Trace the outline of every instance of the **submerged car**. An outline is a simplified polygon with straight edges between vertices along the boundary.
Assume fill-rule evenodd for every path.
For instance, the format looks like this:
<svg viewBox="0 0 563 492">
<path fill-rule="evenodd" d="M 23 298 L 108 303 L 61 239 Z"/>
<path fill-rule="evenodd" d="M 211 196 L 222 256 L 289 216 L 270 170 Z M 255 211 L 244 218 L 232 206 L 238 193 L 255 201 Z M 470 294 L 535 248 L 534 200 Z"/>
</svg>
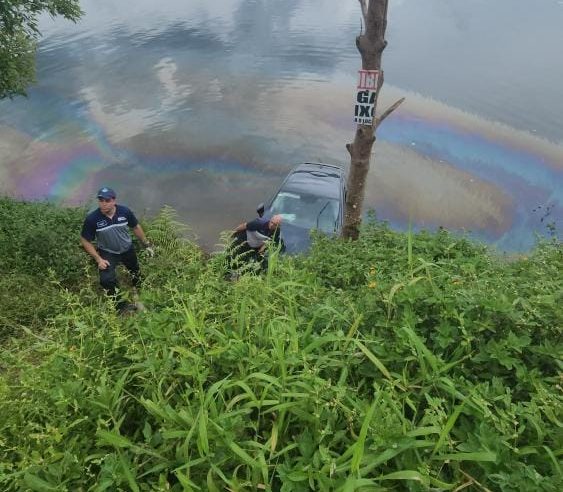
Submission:
<svg viewBox="0 0 563 492">
<path fill-rule="evenodd" d="M 338 166 L 320 163 L 304 163 L 296 167 L 290 172 L 273 198 L 259 211 L 269 216 L 281 214 L 283 218 L 281 232 L 286 254 L 295 254 L 305 252 L 309 249 L 311 242 L 310 234 L 312 230 L 317 230 L 328 235 L 336 235 L 340 233 L 343 224 L 344 208 L 346 193 L 346 173 Z"/>
</svg>

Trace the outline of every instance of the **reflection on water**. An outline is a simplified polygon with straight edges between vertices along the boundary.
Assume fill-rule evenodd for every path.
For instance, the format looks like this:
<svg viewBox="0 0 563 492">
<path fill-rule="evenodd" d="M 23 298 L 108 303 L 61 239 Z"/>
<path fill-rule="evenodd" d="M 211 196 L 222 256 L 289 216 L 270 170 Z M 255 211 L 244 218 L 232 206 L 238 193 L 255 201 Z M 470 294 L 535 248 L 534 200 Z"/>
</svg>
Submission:
<svg viewBox="0 0 563 492">
<path fill-rule="evenodd" d="M 208 247 L 217 241 L 219 232 L 253 216 L 254 205 L 271 195 L 293 164 L 307 160 L 346 164 L 349 160 L 344 144 L 353 138 L 352 102 L 359 59 L 353 41 L 360 28 L 357 1 L 303 0 L 137 1 L 135 9 L 114 0 L 84 0 L 85 18 L 77 25 L 44 19 L 41 26 L 45 35 L 38 59 L 39 85 L 30 91 L 30 98 L 0 102 L 0 191 L 27 198 L 49 198 L 71 203 L 84 203 L 101 183 L 112 185 L 137 212 L 155 213 L 164 203 L 175 207 Z M 563 220 L 563 146 L 563 97 L 557 81 L 563 80 L 563 64 L 558 62 L 563 33 L 563 6 L 552 0 L 543 0 L 531 10 L 525 0 L 472 1 L 406 0 L 391 2 L 388 37 L 390 43 L 384 57 L 386 84 L 381 107 L 407 92 L 407 102 L 380 128 L 366 197 L 367 205 L 377 208 L 378 216 L 402 227 L 410 220 L 421 226 L 443 226 L 468 229 L 505 249 L 526 249 L 534 242 L 534 231 L 546 232 L 545 224 Z M 528 42 L 522 46 L 520 26 L 526 26 Z M 519 60 L 527 59 L 524 72 Z"/>
</svg>

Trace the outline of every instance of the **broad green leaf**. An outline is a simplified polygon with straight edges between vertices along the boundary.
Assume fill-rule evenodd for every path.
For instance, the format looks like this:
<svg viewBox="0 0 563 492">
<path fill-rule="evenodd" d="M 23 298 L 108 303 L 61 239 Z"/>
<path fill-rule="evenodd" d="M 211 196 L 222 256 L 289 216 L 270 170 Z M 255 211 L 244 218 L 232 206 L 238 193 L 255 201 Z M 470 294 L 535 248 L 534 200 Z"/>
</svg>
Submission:
<svg viewBox="0 0 563 492">
<path fill-rule="evenodd" d="M 360 464 L 363 457 L 366 438 L 370 423 L 372 419 L 375 409 L 379 402 L 379 392 L 378 396 L 372 404 L 369 409 L 363 421 L 358 439 L 354 445 L 354 452 L 352 457 L 350 469 L 352 473 L 358 473 Z"/>
<path fill-rule="evenodd" d="M 256 379 L 265 381 L 279 387 L 281 385 L 280 381 L 276 378 L 267 374 L 259 372 L 255 372 L 250 374 L 249 374 L 246 379 Z"/>
<path fill-rule="evenodd" d="M 544 445 L 543 448 L 546 452 L 550 458 L 553 465 L 553 469 L 554 471 L 559 477 L 563 477 L 563 476 L 559 460 L 558 460 L 553 452 L 549 447 Z"/>
<path fill-rule="evenodd" d="M 407 436 L 411 437 L 424 436 L 432 434 L 439 434 L 440 432 L 440 427 L 436 426 L 431 426 L 427 427 L 420 427 L 412 430 L 406 433 Z"/>
<path fill-rule="evenodd" d="M 323 345 L 333 342 L 338 342 L 342 340 L 342 336 L 332 335 L 324 335 L 317 338 L 303 349 L 302 352 L 304 354 L 316 351 L 318 349 Z"/>
<path fill-rule="evenodd" d="M 57 491 L 58 489 L 56 486 L 52 485 L 48 482 L 34 474 L 30 473 L 25 473 L 24 478 L 26 485 L 30 487 L 34 492 L 44 492 Z"/>
<path fill-rule="evenodd" d="M 386 480 L 412 480 L 421 482 L 428 485 L 429 481 L 428 478 L 422 475 L 418 472 L 414 470 L 404 470 L 400 471 L 391 473 L 375 478 L 375 480 L 381 481 Z"/>
<path fill-rule="evenodd" d="M 197 442 L 200 453 L 204 456 L 209 455 L 209 445 L 207 429 L 207 412 L 202 405 L 198 418 L 198 437 Z"/>
<path fill-rule="evenodd" d="M 452 414 L 448 419 L 439 437 L 435 447 L 431 455 L 435 455 L 438 450 L 440 449 L 447 438 L 451 430 L 454 426 L 466 402 L 462 402 L 461 404 L 457 406 Z"/>
<path fill-rule="evenodd" d="M 349 342 L 355 334 L 363 319 L 363 315 L 359 314 L 361 315 L 356 316 L 346 336 L 346 342 L 344 346 L 345 348 L 347 347 Z"/>
<path fill-rule="evenodd" d="M 370 492 L 383 491 L 387 490 L 378 485 L 374 480 L 368 479 L 357 478 L 352 476 L 347 478 L 346 482 L 344 484 L 341 488 L 337 489 L 337 492 L 355 492 L 356 490 L 360 490 L 366 492 Z"/>
<path fill-rule="evenodd" d="M 220 492 L 220 490 L 213 478 L 213 470 L 209 468 L 206 479 L 207 489 L 210 492 Z"/>
<path fill-rule="evenodd" d="M 357 340 L 353 340 L 358 347 L 387 379 L 392 380 L 391 375 L 384 365 L 365 345 L 361 342 Z"/>
<path fill-rule="evenodd" d="M 298 471 L 293 471 L 289 473 L 286 475 L 289 480 L 293 482 L 301 482 L 309 479 L 309 474 L 306 472 L 302 470 L 296 470 Z"/>
<path fill-rule="evenodd" d="M 429 363 L 434 373 L 438 368 L 438 362 L 437 357 L 432 354 L 415 331 L 411 326 L 403 326 L 402 330 L 406 333 L 416 349 L 418 356 L 418 360 L 424 373 L 426 373 L 426 366 L 425 362 Z"/>
<path fill-rule="evenodd" d="M 434 446 L 434 441 L 408 439 L 407 441 L 401 442 L 394 446 L 386 449 L 378 455 L 372 454 L 369 458 L 369 460 L 363 460 L 367 464 L 361 468 L 360 473 L 363 476 L 369 473 L 380 465 L 387 462 L 394 457 L 408 450 L 423 448 L 430 448 Z M 340 472 L 341 467 L 337 468 Z"/>
<path fill-rule="evenodd" d="M 117 448 L 129 448 L 133 446 L 133 444 L 130 440 L 123 436 L 115 432 L 98 429 L 96 433 L 98 437 L 101 444 L 108 444 L 113 446 Z"/>
<path fill-rule="evenodd" d="M 436 460 L 466 461 L 489 462 L 496 462 L 497 457 L 495 452 L 482 451 L 484 452 L 466 452 L 452 453 L 437 455 L 432 456 L 431 459 Z"/>
<path fill-rule="evenodd" d="M 434 477 L 430 476 L 429 478 L 430 484 L 434 486 L 439 490 L 451 490 L 457 487 L 459 485 L 455 483 L 451 484 L 440 480 Z"/>
<path fill-rule="evenodd" d="M 189 479 L 187 475 L 186 475 L 180 471 L 176 470 L 175 474 L 178 479 L 178 480 L 183 487 L 184 488 L 184 492 L 191 492 L 194 490 L 201 490 L 201 488 L 197 486 L 194 482 Z"/>
<path fill-rule="evenodd" d="M 259 464 L 243 449 L 234 442 L 228 442 L 228 447 L 245 463 L 253 468 L 258 468 Z"/>
<path fill-rule="evenodd" d="M 121 468 L 126 478 L 129 485 L 133 492 L 139 492 L 139 488 L 137 483 L 135 479 L 135 474 L 131 469 L 130 465 L 128 461 L 123 454 L 120 454 L 119 457 Z"/>
<path fill-rule="evenodd" d="M 278 440 L 278 422 L 274 421 L 272 425 L 272 428 L 270 440 L 270 448 L 271 454 L 275 452 Z"/>
</svg>

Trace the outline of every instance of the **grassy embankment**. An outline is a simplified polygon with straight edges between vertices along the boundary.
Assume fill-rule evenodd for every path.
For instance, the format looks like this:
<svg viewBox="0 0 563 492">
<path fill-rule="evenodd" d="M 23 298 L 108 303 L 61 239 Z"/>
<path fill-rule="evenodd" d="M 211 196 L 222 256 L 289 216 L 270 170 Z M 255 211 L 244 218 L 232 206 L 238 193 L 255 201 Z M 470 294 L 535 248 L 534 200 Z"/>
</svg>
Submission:
<svg viewBox="0 0 563 492">
<path fill-rule="evenodd" d="M 446 233 L 397 234 L 378 222 L 365 228 L 358 243 L 319 239 L 308 258 L 274 258 L 266 275 L 243 274 L 237 282 L 224 281 L 225 259 L 221 254 L 206 260 L 195 244 L 178 240 L 170 210 L 145 225 L 159 253 L 155 259 L 142 258 L 146 281 L 141 297 L 148 311 L 120 319 L 98 291 L 95 267 L 80 250 L 77 239 L 84 211 L 0 199 L 0 476 L 1 491 L 231 490 L 338 491 L 423 490 L 562 491 L 561 467 L 563 414 L 561 381 L 563 256 L 560 243 L 542 243 L 528 257 L 509 262 L 490 254 L 484 247 Z"/>
</svg>

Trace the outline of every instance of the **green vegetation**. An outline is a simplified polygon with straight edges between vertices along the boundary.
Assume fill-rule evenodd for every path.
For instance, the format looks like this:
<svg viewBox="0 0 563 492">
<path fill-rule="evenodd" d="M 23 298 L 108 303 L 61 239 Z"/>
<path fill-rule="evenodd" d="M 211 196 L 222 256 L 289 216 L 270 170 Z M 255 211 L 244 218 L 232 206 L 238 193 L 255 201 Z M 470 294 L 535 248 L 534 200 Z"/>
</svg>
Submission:
<svg viewBox="0 0 563 492">
<path fill-rule="evenodd" d="M 27 87 L 35 81 L 35 54 L 37 46 L 37 40 L 40 35 L 38 27 L 38 18 L 40 14 L 47 13 L 52 17 L 61 16 L 74 22 L 78 20 L 82 13 L 80 9 L 78 0 L 1 0 L 0 5 L 0 100 L 7 97 L 13 97 L 17 95 L 25 95 Z"/>
<path fill-rule="evenodd" d="M 486 248 L 445 232 L 409 234 L 395 232 L 377 221 L 365 227 L 358 242 L 351 243 L 318 238 L 307 258 L 279 258 L 274 254 L 265 274 L 244 273 L 235 283 L 224 280 L 226 257 L 222 254 L 206 258 L 194 244 L 179 239 L 171 210 L 144 225 L 159 254 L 154 259 L 142 258 L 146 281 L 141 297 L 148 310 L 129 317 L 119 317 L 98 290 L 95 268 L 79 250 L 77 237 L 84 210 L 49 208 L 0 200 L 0 267 L 0 322 L 7 335 L 0 353 L 0 489 L 4 491 L 118 491 L 202 490 L 343 491 L 423 490 L 562 491 L 563 397 L 561 389 L 563 253 L 558 242 L 542 242 L 528 257 L 507 261 L 490 254 Z M 41 232 L 41 242 L 31 240 Z"/>
</svg>

